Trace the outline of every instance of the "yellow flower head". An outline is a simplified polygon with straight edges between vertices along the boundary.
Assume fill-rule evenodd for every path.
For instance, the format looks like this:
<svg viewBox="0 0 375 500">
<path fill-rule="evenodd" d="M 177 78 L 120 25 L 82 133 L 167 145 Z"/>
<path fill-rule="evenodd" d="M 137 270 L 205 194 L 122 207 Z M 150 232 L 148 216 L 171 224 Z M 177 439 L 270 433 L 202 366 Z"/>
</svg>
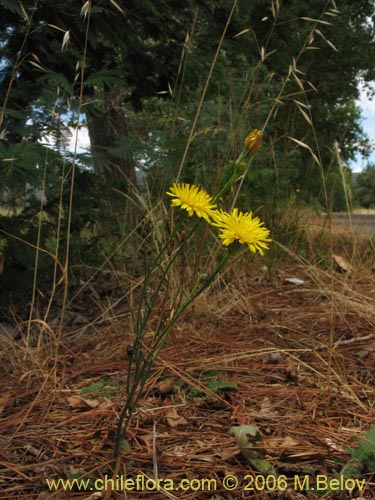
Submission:
<svg viewBox="0 0 375 500">
<path fill-rule="evenodd" d="M 217 211 L 215 217 L 215 221 L 211 224 L 221 229 L 219 236 L 223 241 L 223 245 L 228 246 L 237 240 L 242 244 L 247 244 L 251 252 L 255 253 L 257 250 L 263 256 L 263 249 L 268 249 L 267 243 L 273 240 L 269 239 L 270 232 L 267 228 L 263 227 L 263 224 L 258 217 L 253 217 L 252 212 L 247 212 L 245 213 L 239 212 L 236 207 L 230 214 L 223 211 Z"/>
<path fill-rule="evenodd" d="M 245 140 L 244 145 L 244 150 L 248 152 L 253 153 L 257 151 L 261 147 L 263 140 L 263 131 L 258 129 L 254 129 L 253 131 L 249 133 Z"/>
<path fill-rule="evenodd" d="M 172 197 L 171 206 L 178 206 L 182 209 L 186 209 L 190 217 L 195 213 L 199 217 L 203 218 L 210 223 L 215 214 L 216 204 L 212 204 L 212 197 L 204 190 L 195 185 L 191 185 L 184 183 L 175 183 L 166 194 Z"/>
</svg>

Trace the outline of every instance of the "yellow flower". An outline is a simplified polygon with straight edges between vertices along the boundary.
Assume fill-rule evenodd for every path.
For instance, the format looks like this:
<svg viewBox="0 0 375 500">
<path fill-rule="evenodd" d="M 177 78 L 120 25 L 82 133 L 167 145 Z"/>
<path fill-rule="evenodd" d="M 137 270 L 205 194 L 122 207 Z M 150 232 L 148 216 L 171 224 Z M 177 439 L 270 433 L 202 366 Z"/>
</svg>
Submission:
<svg viewBox="0 0 375 500">
<path fill-rule="evenodd" d="M 263 132 L 262 130 L 254 129 L 253 131 L 249 133 L 245 140 L 244 145 L 244 150 L 252 153 L 257 151 L 261 147 L 263 139 Z"/>
<path fill-rule="evenodd" d="M 182 209 L 186 209 L 190 217 L 195 213 L 199 217 L 204 218 L 207 222 L 211 223 L 211 219 L 214 217 L 216 206 L 217 205 L 212 203 L 212 197 L 204 190 L 195 185 L 191 185 L 184 183 L 175 183 L 166 194 L 174 198 L 171 202 L 171 206 L 178 206 Z"/>
<path fill-rule="evenodd" d="M 270 232 L 267 228 L 263 227 L 263 224 L 258 217 L 253 217 L 252 212 L 241 213 L 236 208 L 229 214 L 221 210 L 216 212 L 215 219 L 212 225 L 216 226 L 221 229 L 221 234 L 218 235 L 223 241 L 223 245 L 228 246 L 237 240 L 242 244 L 247 244 L 251 252 L 255 253 L 257 250 L 263 256 L 263 249 L 268 249 L 267 243 L 273 241 L 269 238 Z"/>
</svg>

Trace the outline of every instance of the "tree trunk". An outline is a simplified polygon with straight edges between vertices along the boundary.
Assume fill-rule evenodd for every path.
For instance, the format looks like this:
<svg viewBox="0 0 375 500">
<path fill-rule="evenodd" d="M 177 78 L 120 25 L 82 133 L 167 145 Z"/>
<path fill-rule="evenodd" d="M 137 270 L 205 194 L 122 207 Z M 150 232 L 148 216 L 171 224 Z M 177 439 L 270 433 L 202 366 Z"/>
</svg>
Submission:
<svg viewBox="0 0 375 500">
<path fill-rule="evenodd" d="M 123 100 L 122 91 L 118 88 L 112 87 L 105 95 L 101 106 L 86 112 L 88 128 L 95 171 L 99 176 L 105 180 L 108 185 L 121 191 L 128 196 L 121 198 L 121 202 L 126 204 L 124 216 L 127 221 L 132 225 L 139 223 L 139 210 L 135 203 L 131 198 L 132 193 L 137 190 L 137 181 L 134 161 L 130 154 L 120 157 L 112 154 L 110 150 L 120 145 L 128 135 L 128 129 L 125 112 L 123 105 Z M 117 211 L 115 197 L 111 197 L 109 201 L 109 207 L 111 215 L 115 215 Z"/>
</svg>

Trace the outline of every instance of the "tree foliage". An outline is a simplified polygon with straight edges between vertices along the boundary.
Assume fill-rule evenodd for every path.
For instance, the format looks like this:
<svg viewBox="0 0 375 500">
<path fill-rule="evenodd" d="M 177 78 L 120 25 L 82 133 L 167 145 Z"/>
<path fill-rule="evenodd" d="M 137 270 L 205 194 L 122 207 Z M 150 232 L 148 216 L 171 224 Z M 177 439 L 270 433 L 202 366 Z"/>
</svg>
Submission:
<svg viewBox="0 0 375 500">
<path fill-rule="evenodd" d="M 0 0 L 0 55 L 1 61 L 0 88 L 3 99 L 0 118 L 0 192 L 8 208 L 13 199 L 18 208 L 12 226 L 19 237 L 35 240 L 17 218 L 21 209 L 30 227 L 36 222 L 26 214 L 31 209 L 16 203 L 28 184 L 46 188 L 52 222 L 59 212 L 51 206 L 63 203 L 63 210 L 68 211 L 70 185 L 75 182 L 74 217 L 81 225 L 100 225 L 100 213 L 104 214 L 103 226 L 109 231 L 108 222 L 127 198 L 115 194 L 137 184 L 137 170 L 141 172 L 151 194 L 159 199 L 176 176 L 183 160 L 182 180 L 202 183 L 214 193 L 222 181 L 226 166 L 241 150 L 244 138 L 252 128 L 265 129 L 264 145 L 243 182 L 239 204 L 265 207 L 272 217 L 284 204 L 299 201 L 336 209 L 345 207 L 335 149 L 339 146 L 344 164 L 358 152 L 369 152 L 369 142 L 360 126 L 360 111 L 356 104 L 359 79 L 368 84 L 375 79 L 373 62 L 375 58 L 374 5 L 373 0 L 335 1 L 319 0 L 221 1 L 133 0 L 129 1 L 99 0 L 54 2 L 50 0 Z M 78 124 L 78 112 L 90 131 L 91 153 L 74 158 L 65 149 L 70 127 Z M 126 222 L 137 223 L 133 210 Z M 45 144 L 47 137 L 55 143 L 53 150 Z M 47 235 L 42 243 L 48 246 Z"/>
<path fill-rule="evenodd" d="M 368 208 L 375 208 L 375 164 L 369 163 L 362 172 L 358 173 L 356 177 L 355 184 L 355 197 L 358 204 L 363 207 Z"/>
</svg>

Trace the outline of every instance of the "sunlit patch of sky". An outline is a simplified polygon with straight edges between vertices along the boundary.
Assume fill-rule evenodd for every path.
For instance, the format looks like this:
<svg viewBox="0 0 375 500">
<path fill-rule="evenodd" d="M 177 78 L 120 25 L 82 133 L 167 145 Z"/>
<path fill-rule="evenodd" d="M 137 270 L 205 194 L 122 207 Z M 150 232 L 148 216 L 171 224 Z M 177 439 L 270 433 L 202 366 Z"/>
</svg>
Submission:
<svg viewBox="0 0 375 500">
<path fill-rule="evenodd" d="M 77 142 L 77 148 L 76 153 L 82 153 L 86 152 L 90 147 L 90 141 L 87 127 L 81 127 L 77 129 L 70 128 L 71 136 L 69 141 L 69 145 L 68 149 L 73 152 L 75 151 L 76 140 Z"/>
<path fill-rule="evenodd" d="M 88 130 L 86 126 L 82 126 L 78 128 L 69 127 L 69 133 L 67 147 L 68 152 L 80 154 L 89 152 L 91 146 L 89 136 Z M 39 142 L 49 147 L 54 148 L 56 145 L 56 140 L 52 135 L 48 134 L 42 137 Z M 32 120 L 28 120 L 27 124 L 31 124 Z"/>
</svg>

